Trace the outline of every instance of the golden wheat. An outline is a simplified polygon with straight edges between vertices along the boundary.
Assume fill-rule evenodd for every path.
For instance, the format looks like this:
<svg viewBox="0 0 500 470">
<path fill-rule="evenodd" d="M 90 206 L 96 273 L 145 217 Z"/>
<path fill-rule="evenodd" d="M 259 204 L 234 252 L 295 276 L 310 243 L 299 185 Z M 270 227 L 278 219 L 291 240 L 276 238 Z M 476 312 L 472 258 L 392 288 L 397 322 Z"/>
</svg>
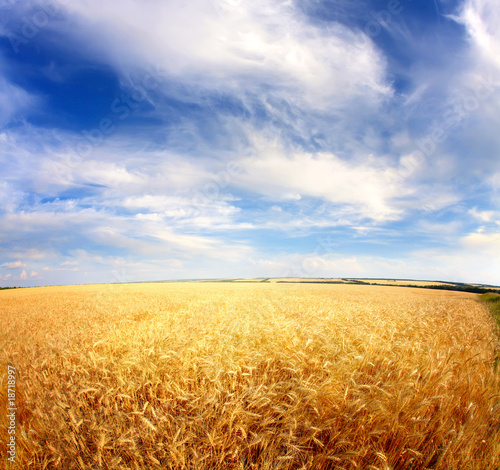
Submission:
<svg viewBox="0 0 500 470">
<path fill-rule="evenodd" d="M 367 469 L 423 469 L 492 470 L 500 468 L 500 376 L 493 368 L 498 343 L 490 315 L 472 294 L 402 288 L 347 285 L 252 283 L 174 283 L 36 288 L 0 292 L 2 319 L 0 365 L 6 372 L 8 363 L 17 369 L 17 454 L 14 469 Z M 0 406 L 6 410 L 6 374 L 2 373 Z M 7 424 L 4 412 L 0 414 L 0 430 L 4 436 Z M 6 444 L 1 440 L 1 455 L 6 456 Z"/>
</svg>

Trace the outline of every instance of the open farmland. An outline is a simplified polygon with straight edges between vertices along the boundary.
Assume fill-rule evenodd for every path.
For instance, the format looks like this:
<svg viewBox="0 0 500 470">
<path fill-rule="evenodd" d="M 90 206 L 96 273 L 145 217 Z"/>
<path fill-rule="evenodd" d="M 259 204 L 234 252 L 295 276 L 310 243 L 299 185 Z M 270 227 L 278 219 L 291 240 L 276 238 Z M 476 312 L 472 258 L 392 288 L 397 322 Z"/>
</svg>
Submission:
<svg viewBox="0 0 500 470">
<path fill-rule="evenodd" d="M 474 294 L 394 287 L 329 284 L 229 283 L 206 282 L 79 286 L 19 289 L 0 292 L 2 319 L 0 354 L 2 371 L 10 365 L 16 368 L 17 446 L 15 469 L 156 469 L 479 469 L 500 469 L 500 375 L 494 368 L 498 340 L 490 314 Z M 6 410 L 6 373 L 2 373 L 0 406 Z M 6 468 L 6 443 L 2 437 L 0 467 Z M 2 410 L 0 422 L 1 436 L 6 436 L 7 420 Z"/>
</svg>

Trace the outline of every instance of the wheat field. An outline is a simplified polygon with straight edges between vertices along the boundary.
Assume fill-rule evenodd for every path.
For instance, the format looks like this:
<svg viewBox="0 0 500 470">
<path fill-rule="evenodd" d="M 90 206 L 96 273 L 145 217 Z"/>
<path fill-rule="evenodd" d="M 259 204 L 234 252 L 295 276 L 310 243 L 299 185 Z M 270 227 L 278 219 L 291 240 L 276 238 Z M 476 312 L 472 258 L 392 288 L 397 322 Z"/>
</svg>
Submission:
<svg viewBox="0 0 500 470">
<path fill-rule="evenodd" d="M 17 368 L 17 452 L 15 464 L 6 461 L 6 441 L 2 438 L 0 468 L 25 469 L 381 469 L 492 470 L 500 468 L 500 374 L 494 370 L 498 341 L 490 315 L 474 294 L 379 286 L 255 283 L 213 283 L 207 282 L 77 286 L 19 289 L 0 292 L 2 327 L 0 334 L 1 408 L 5 411 L 7 365 Z M 7 419 L 3 410 L 0 416 L 0 435 L 6 436 Z"/>
</svg>

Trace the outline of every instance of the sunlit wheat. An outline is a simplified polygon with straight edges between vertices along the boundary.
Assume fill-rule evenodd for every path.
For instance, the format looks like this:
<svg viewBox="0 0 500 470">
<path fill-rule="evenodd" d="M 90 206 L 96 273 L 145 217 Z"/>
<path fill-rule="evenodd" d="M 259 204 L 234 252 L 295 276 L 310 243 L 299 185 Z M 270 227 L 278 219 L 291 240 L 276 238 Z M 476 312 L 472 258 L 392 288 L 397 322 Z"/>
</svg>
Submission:
<svg viewBox="0 0 500 470">
<path fill-rule="evenodd" d="M 3 328 L 1 332 L 1 368 L 13 364 L 18 372 L 18 441 L 16 469 L 328 469 L 500 469 L 500 375 L 493 369 L 498 342 L 489 313 L 471 294 L 390 287 L 253 283 L 173 283 L 39 288 L 0 292 Z M 0 406 L 5 409 L 5 384 L 1 384 Z M 2 411 L 0 421 L 2 436 L 7 422 Z M 1 455 L 5 456 L 5 441 L 0 441 Z"/>
</svg>

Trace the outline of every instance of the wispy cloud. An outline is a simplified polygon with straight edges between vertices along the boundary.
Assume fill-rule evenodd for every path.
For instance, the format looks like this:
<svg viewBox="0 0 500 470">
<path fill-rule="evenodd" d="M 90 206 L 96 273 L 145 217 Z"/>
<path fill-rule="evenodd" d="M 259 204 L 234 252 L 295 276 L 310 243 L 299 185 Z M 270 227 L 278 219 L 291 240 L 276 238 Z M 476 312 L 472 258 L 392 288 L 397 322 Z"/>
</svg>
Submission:
<svg viewBox="0 0 500 470">
<path fill-rule="evenodd" d="M 146 8 L 131 0 L 124 1 L 118 9 L 114 2 L 106 0 L 89 8 L 88 1 L 80 0 L 67 5 L 68 11 L 93 23 L 97 18 L 107 28 L 100 28 L 91 47 L 105 46 L 116 60 L 133 68 L 140 64 L 160 64 L 171 74 L 208 88 L 215 87 L 219 89 L 232 84 L 237 92 L 242 84 L 253 84 L 252 93 L 261 85 L 274 86 L 278 81 L 280 89 L 298 91 L 303 90 L 303 94 L 293 94 L 297 98 L 302 97 L 306 102 L 324 108 L 325 99 L 333 97 L 342 102 L 355 95 L 366 97 L 366 92 L 377 94 L 391 92 L 384 82 L 383 55 L 376 50 L 370 41 L 361 41 L 358 35 L 339 24 L 333 24 L 327 29 L 310 24 L 290 2 L 274 1 L 239 2 L 236 7 L 220 14 L 217 3 L 196 1 L 187 8 L 185 4 L 177 1 L 166 3 L 155 0 Z M 198 75 L 203 72 L 203 83 Z M 349 62 L 342 60 L 348 55 Z"/>
</svg>

